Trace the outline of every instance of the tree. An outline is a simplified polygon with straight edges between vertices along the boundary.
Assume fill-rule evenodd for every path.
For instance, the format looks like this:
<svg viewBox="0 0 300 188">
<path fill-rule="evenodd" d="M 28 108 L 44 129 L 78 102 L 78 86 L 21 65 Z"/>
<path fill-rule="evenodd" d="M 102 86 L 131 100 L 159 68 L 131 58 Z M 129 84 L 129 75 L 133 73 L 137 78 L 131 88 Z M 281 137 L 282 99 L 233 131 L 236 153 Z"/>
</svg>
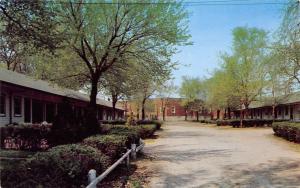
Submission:
<svg viewBox="0 0 300 188">
<path fill-rule="evenodd" d="M 29 52 L 26 47 L 25 47 L 21 44 L 19 44 L 13 40 L 5 38 L 2 34 L 2 36 L 0 36 L 0 62 L 5 64 L 5 65 L 8 70 L 21 72 L 25 72 L 26 70 L 26 64 L 24 63 L 26 58 L 26 54 Z"/>
<path fill-rule="evenodd" d="M 142 115 L 141 119 L 144 120 L 146 116 L 145 115 L 146 102 L 151 96 L 155 94 L 162 85 L 164 83 L 168 80 L 170 75 L 170 71 L 162 72 L 154 72 L 155 68 L 153 71 L 149 71 L 149 69 L 143 69 L 145 68 L 138 66 L 141 68 L 136 71 L 136 72 L 140 72 L 134 76 L 138 76 L 134 79 L 135 81 L 136 87 L 134 91 L 135 92 L 134 97 L 136 100 L 140 101 L 141 111 Z"/>
<path fill-rule="evenodd" d="M 224 68 L 229 75 L 231 75 L 234 81 L 235 90 L 231 92 L 240 98 L 241 122 L 243 117 L 242 112 L 244 107 L 246 117 L 248 117 L 248 108 L 251 102 L 255 100 L 262 92 L 264 86 L 265 76 L 266 75 L 265 70 L 263 67 L 266 56 L 267 33 L 263 30 L 255 28 L 240 27 L 233 29 L 233 50 L 232 55 L 224 54 L 222 57 L 224 64 Z"/>
<path fill-rule="evenodd" d="M 117 68 L 115 67 L 104 73 L 101 83 L 99 87 L 103 89 L 104 93 L 105 94 L 109 96 L 110 96 L 112 102 L 113 112 L 112 119 L 115 120 L 116 112 L 116 105 L 119 100 L 129 98 L 132 94 L 134 88 L 133 85 L 134 83 L 131 77 L 131 71 L 129 66 L 128 66 L 121 69 L 122 68 Z"/>
<path fill-rule="evenodd" d="M 300 84 L 300 20 L 300 5 L 299 1 L 295 1 L 291 0 L 287 6 L 285 10 L 282 22 L 278 32 L 278 37 L 277 41 L 274 46 L 276 52 L 278 56 L 282 63 L 280 65 L 281 69 L 289 79 L 294 80 Z"/>
<path fill-rule="evenodd" d="M 12 0 L 7 1 L 0 1 L 0 19 L 1 27 L 0 29 L 1 37 L 5 37 L 6 41 L 11 41 L 15 44 L 31 47 L 35 47 L 37 49 L 46 49 L 52 51 L 52 52 L 59 47 L 61 43 L 64 38 L 63 31 L 59 27 L 60 23 L 58 21 L 57 16 L 53 9 L 47 4 L 47 1 L 34 0 L 26 1 Z"/>
<path fill-rule="evenodd" d="M 186 23 L 187 13 L 181 3 L 164 1 L 149 3 L 147 0 L 147 4 L 124 1 L 114 1 L 110 2 L 98 0 L 96 4 L 92 1 L 84 1 L 75 2 L 71 1 L 68 3 L 61 3 L 59 7 L 61 23 L 63 23 L 68 37 L 68 45 L 81 59 L 88 69 L 90 90 L 90 107 L 89 114 L 95 118 L 96 99 L 99 81 L 105 72 L 113 67 L 117 63 L 121 63 L 120 58 L 136 58 L 141 60 L 140 63 L 147 61 L 150 54 L 161 59 L 168 59 L 175 51 L 174 45 L 185 45 L 190 36 L 187 33 L 187 21 Z M 153 66 L 160 66 L 161 60 L 156 63 L 152 60 Z"/>
<path fill-rule="evenodd" d="M 272 99 L 271 103 L 272 105 L 272 116 L 274 120 L 275 118 L 276 107 L 286 99 L 292 91 L 293 89 L 293 81 L 288 77 L 286 75 L 281 66 L 282 62 L 280 57 L 278 57 L 278 54 L 273 52 L 269 56 L 265 64 L 266 74 L 266 84 L 264 90 L 265 94 L 262 98 L 263 100 L 268 101 L 268 97 Z"/>
<path fill-rule="evenodd" d="M 185 120 L 187 120 L 187 111 L 190 110 L 195 110 L 197 113 L 197 119 L 198 121 L 198 117 L 199 111 L 203 105 L 203 101 L 206 96 L 205 94 L 205 90 L 203 87 L 203 83 L 199 78 L 195 78 L 189 77 L 184 76 L 183 79 L 179 92 L 180 96 L 184 98 L 183 102 L 183 106 L 185 106 L 186 111 L 185 116 Z"/>
<path fill-rule="evenodd" d="M 239 98 L 233 91 L 235 90 L 235 81 L 232 75 L 228 72 L 227 71 L 224 66 L 217 70 L 215 71 L 210 79 L 207 80 L 205 84 L 207 89 L 207 97 L 206 104 L 211 110 L 212 112 L 212 109 L 217 109 L 218 113 L 221 109 L 225 109 L 225 112 L 227 111 L 227 115 L 225 114 L 226 118 L 231 119 L 231 110 L 237 108 L 239 104 L 240 103 Z"/>
</svg>

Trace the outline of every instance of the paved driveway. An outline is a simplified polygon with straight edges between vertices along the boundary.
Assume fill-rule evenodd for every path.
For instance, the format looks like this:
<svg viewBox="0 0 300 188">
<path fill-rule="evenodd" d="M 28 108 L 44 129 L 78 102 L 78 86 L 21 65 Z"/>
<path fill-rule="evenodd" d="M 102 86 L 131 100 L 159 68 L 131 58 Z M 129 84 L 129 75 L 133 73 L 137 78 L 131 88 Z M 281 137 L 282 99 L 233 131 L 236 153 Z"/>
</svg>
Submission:
<svg viewBox="0 0 300 188">
<path fill-rule="evenodd" d="M 154 157 L 154 160 L 146 164 L 153 172 L 150 182 L 150 187 L 158 188 L 161 187 L 218 187 L 247 187 L 251 188 L 266 187 L 300 187 L 300 146 L 296 144 L 290 143 L 274 136 L 271 128 L 253 128 L 237 129 L 226 127 L 218 127 L 205 125 L 198 123 L 180 121 L 176 122 L 167 122 L 158 139 L 148 142 L 145 148 L 146 154 Z"/>
</svg>

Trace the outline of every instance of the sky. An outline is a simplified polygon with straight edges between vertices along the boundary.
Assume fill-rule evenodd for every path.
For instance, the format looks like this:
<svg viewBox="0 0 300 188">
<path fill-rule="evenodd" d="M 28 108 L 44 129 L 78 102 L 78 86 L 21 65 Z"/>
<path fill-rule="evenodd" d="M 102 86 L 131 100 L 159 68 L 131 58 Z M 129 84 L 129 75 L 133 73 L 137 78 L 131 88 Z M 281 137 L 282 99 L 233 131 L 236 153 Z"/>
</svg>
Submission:
<svg viewBox="0 0 300 188">
<path fill-rule="evenodd" d="M 190 13 L 189 21 L 190 19 L 189 27 L 192 38 L 193 45 L 190 46 L 178 47 L 179 52 L 173 56 L 172 60 L 179 63 L 178 69 L 173 72 L 174 82 L 175 85 L 180 86 L 182 76 L 187 76 L 204 78 L 210 77 L 212 71 L 220 65 L 220 52 L 230 52 L 232 40 L 232 30 L 236 27 L 242 26 L 253 27 L 257 27 L 265 30 L 271 33 L 275 31 L 279 26 L 281 22 L 282 11 L 285 5 L 280 4 L 265 4 L 263 5 L 222 5 L 214 6 L 216 5 L 197 6 L 189 5 L 185 7 Z M 285 3 L 289 0 L 230 0 L 234 2 L 238 1 L 243 3 L 268 2 L 266 3 L 273 2 Z M 201 2 L 205 0 L 197 0 Z"/>
</svg>

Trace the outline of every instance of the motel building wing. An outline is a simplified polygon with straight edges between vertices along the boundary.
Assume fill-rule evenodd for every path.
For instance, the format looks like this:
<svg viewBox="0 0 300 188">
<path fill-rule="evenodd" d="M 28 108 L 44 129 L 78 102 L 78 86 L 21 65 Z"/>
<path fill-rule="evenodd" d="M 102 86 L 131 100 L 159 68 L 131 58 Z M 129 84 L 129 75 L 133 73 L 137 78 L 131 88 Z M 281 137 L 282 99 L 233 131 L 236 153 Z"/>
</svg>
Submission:
<svg viewBox="0 0 300 188">
<path fill-rule="evenodd" d="M 72 106 L 73 111 L 77 114 L 80 115 L 84 114 L 85 108 L 89 103 L 89 96 L 85 94 L 69 89 L 59 87 L 56 85 L 41 80 L 37 80 L 28 76 L 15 72 L 0 68 L 0 126 L 15 123 L 13 124 L 28 123 L 40 123 L 45 121 L 48 123 L 52 123 L 55 117 L 59 112 L 63 101 L 68 100 Z M 97 99 L 97 118 L 100 120 L 111 120 L 113 111 L 111 102 L 100 99 Z M 124 111 L 123 108 L 116 106 L 116 119 L 122 119 L 124 115 Z"/>
</svg>

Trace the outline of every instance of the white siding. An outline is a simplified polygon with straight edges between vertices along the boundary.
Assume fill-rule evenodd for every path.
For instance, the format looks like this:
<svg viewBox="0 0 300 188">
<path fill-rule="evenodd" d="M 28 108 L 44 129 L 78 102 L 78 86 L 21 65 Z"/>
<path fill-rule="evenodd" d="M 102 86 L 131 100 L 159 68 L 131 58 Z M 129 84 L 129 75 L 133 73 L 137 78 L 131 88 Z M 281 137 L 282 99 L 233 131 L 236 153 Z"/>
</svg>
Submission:
<svg viewBox="0 0 300 188">
<path fill-rule="evenodd" d="M 296 105 L 294 107 L 294 120 L 300 121 L 300 104 Z"/>
<path fill-rule="evenodd" d="M 5 93 L 4 92 L 5 96 L 5 102 L 6 106 L 5 110 L 6 112 L 5 116 L 0 116 L 0 126 L 3 126 L 9 123 L 9 96 Z"/>
</svg>

